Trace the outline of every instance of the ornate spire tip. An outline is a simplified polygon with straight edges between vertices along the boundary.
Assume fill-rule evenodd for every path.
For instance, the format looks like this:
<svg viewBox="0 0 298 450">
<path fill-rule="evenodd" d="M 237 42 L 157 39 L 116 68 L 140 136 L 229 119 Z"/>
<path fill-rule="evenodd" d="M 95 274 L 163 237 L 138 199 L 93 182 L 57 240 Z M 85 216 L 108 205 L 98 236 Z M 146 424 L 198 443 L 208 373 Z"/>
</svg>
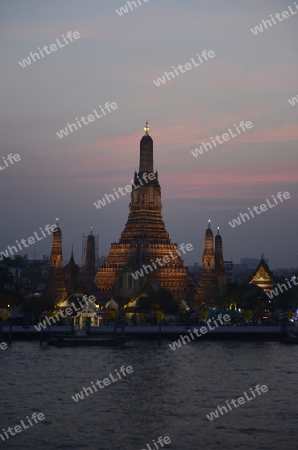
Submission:
<svg viewBox="0 0 298 450">
<path fill-rule="evenodd" d="M 147 120 L 144 128 L 144 131 L 147 136 L 149 133 L 149 127 L 148 122 Z"/>
</svg>

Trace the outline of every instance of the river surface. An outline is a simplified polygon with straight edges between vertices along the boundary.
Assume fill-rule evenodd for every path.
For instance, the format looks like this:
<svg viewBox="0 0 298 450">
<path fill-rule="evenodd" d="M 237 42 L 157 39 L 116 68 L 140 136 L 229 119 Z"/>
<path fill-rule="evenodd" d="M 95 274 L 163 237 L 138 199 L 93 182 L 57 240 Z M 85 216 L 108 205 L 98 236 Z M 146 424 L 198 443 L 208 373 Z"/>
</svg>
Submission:
<svg viewBox="0 0 298 450">
<path fill-rule="evenodd" d="M 41 450 L 67 449 L 114 450 L 157 450 L 152 441 L 161 437 L 169 437 L 171 441 L 163 449 L 188 450 L 250 449 L 298 450 L 298 408 L 297 404 L 298 372 L 298 346 L 282 345 L 276 342 L 218 342 L 194 341 L 172 352 L 165 340 L 160 348 L 155 342 L 133 342 L 125 350 L 100 347 L 70 348 L 40 348 L 37 342 L 14 342 L 10 348 L 0 351 L 1 365 L 1 417 L 0 430 L 6 441 L 0 440 L 0 449 Z M 227 401 L 242 396 L 257 384 L 268 386 L 269 391 L 211 421 L 205 416 Z M 132 366 L 133 372 L 76 402 L 72 398 L 76 393 L 113 373 L 122 366 Z M 21 420 L 28 424 L 26 416 L 30 418 L 33 412 L 43 412 L 45 419 L 7 439 L 2 431 L 20 424 Z"/>
</svg>

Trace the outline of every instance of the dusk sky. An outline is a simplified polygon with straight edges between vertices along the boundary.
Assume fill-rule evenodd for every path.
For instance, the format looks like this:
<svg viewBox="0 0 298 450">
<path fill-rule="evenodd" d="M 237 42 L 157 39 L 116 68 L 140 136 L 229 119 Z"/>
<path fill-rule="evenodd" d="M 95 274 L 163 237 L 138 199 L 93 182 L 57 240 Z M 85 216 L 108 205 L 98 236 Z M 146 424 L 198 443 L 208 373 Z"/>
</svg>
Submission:
<svg viewBox="0 0 298 450">
<path fill-rule="evenodd" d="M 73 242 L 75 261 L 81 265 L 82 233 L 88 234 L 91 224 L 99 235 L 99 256 L 108 255 L 111 242 L 118 242 L 129 212 L 130 193 L 98 210 L 93 203 L 119 188 L 130 184 L 139 162 L 139 143 L 147 119 L 154 144 L 154 166 L 158 171 L 162 191 L 163 217 L 172 242 L 193 244 L 194 250 L 185 256 L 185 263 L 201 262 L 207 220 L 211 219 L 213 231 L 220 225 L 225 259 L 237 263 L 243 257 L 259 258 L 263 252 L 273 270 L 278 267 L 297 267 L 298 131 L 298 102 L 292 107 L 288 100 L 298 95 L 298 14 L 293 14 L 256 35 L 250 30 L 263 21 L 290 8 L 298 12 L 292 0 L 257 0 L 242 2 L 238 0 L 139 0 L 137 7 L 120 16 L 115 10 L 128 4 L 123 0 L 66 0 L 60 1 L 2 0 L 0 5 L 1 67 L 0 101 L 1 165 L 10 153 L 20 155 L 20 160 L 0 171 L 1 201 L 0 253 L 17 240 L 26 239 L 58 218 L 63 234 L 63 256 L 66 263 Z M 253 127 L 195 158 L 190 151 L 217 135 L 221 136 L 242 121 L 251 121 Z M 279 192 L 290 192 L 290 198 L 234 228 L 228 224 L 241 213 L 265 203 Z M 82 116 L 86 117 L 107 103 L 117 102 L 118 108 L 60 139 L 56 133 Z M 79 38 L 23 68 L 18 62 L 41 49 L 54 43 L 69 31 L 81 33 Z M 198 58 L 204 50 L 213 51 L 214 57 L 158 87 L 152 82 L 175 68 Z M 40 258 L 51 251 L 51 237 L 49 236 L 25 249 L 29 258 Z"/>
</svg>

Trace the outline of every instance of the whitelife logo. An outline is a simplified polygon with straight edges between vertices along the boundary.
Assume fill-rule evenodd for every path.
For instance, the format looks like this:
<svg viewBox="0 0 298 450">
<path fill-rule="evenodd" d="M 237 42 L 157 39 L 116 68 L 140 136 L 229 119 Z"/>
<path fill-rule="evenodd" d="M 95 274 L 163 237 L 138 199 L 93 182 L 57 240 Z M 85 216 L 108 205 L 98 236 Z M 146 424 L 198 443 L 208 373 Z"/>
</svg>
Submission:
<svg viewBox="0 0 298 450">
<path fill-rule="evenodd" d="M 233 134 L 231 128 L 228 129 L 228 133 L 224 133 L 220 136 L 216 135 L 214 139 L 211 136 L 210 139 L 212 141 L 213 145 L 209 142 L 205 143 L 204 141 L 197 149 L 191 150 L 192 156 L 196 157 L 200 154 L 204 154 L 203 147 L 206 153 L 208 150 L 213 148 L 214 147 L 212 146 L 217 147 L 215 140 L 220 144 L 224 143 L 224 141 L 226 141 L 230 140 L 230 136 L 232 138 L 236 137 L 241 134 L 241 132 L 238 127 L 239 126 L 244 133 L 247 129 L 251 129 L 253 126 L 252 122 L 248 121 L 244 122 L 245 121 L 241 121 L 239 125 L 234 124 L 234 126 L 238 134 Z M 222 137 L 222 142 L 221 140 Z"/>
<path fill-rule="evenodd" d="M 276 13 L 274 17 L 271 15 L 273 14 L 270 15 L 271 19 L 265 20 L 263 18 L 262 23 L 249 30 L 255 35 L 256 35 L 264 31 L 263 26 L 267 29 L 268 29 L 268 25 L 271 27 L 279 22 L 281 22 L 285 19 L 286 19 L 291 16 L 290 15 L 288 11 L 284 11 L 281 13 Z M 297 14 L 297 11 L 293 11 L 291 7 L 292 6 L 288 6 L 288 10 L 290 11 L 291 15 L 293 15 Z M 298 6 L 296 2 L 294 2 L 296 9 L 298 9 Z M 273 18 L 279 19 L 277 23 L 275 19 Z M 281 16 L 283 17 L 281 19 L 280 15 Z"/>
<path fill-rule="evenodd" d="M 164 447 L 164 444 L 168 444 L 171 443 L 171 440 L 169 436 L 165 436 L 165 437 L 160 436 L 157 440 L 157 443 L 153 438 L 152 442 L 154 446 L 154 448 L 151 447 L 152 444 L 150 443 L 146 444 L 147 449 L 140 449 L 143 450 L 159 450 L 159 449 Z"/>
<path fill-rule="evenodd" d="M 128 185 L 123 188 L 119 187 L 117 191 L 116 190 L 114 187 L 114 193 L 117 198 L 121 198 L 120 197 L 116 191 L 120 192 L 122 196 L 126 195 L 126 193 L 130 193 L 131 192 L 133 187 L 136 189 L 144 185 L 139 177 L 137 177 L 138 182 L 140 183 L 139 185 L 135 185 L 135 183 L 131 179 L 132 185 Z M 106 200 L 110 203 L 111 203 L 110 197 L 114 201 L 116 200 L 113 194 L 106 194 L 105 193 L 106 201 L 104 197 L 96 202 L 93 203 L 96 208 L 99 209 L 107 204 Z M 154 173 L 151 173 L 147 174 L 146 171 L 142 176 L 143 181 L 147 184 L 149 180 L 152 181 L 156 178 Z"/>
<path fill-rule="evenodd" d="M 244 223 L 246 221 L 245 218 L 250 221 L 250 217 L 248 213 L 240 213 L 240 214 L 235 220 L 234 218 L 232 222 L 229 221 L 230 226 L 234 229 L 237 225 L 241 225 L 241 219 Z M 268 210 L 268 206 L 264 203 L 259 206 L 255 206 L 252 208 L 257 214 L 258 215 Z M 286 200 L 290 198 L 290 196 L 289 192 L 280 192 L 275 196 L 280 200 L 281 204 L 283 201 L 282 197 Z M 274 195 L 272 195 L 273 199 L 273 200 L 275 204 L 271 204 L 269 200 L 270 199 L 265 199 L 270 209 L 278 205 L 278 202 Z M 251 208 L 246 208 L 248 209 L 251 216 L 253 218 L 255 217 L 254 213 L 251 210 Z M 260 211 L 257 211 L 259 207 Z"/>
<path fill-rule="evenodd" d="M 298 284 L 296 281 L 295 277 L 294 277 L 289 280 L 286 278 L 285 282 L 286 281 L 288 285 L 288 287 L 284 284 L 277 283 L 277 288 L 276 288 L 268 292 L 266 292 L 266 294 L 271 300 L 274 296 L 278 296 L 279 294 L 284 292 L 284 288 L 287 292 L 289 286 L 290 289 L 293 288 L 293 284 L 292 286 L 290 282 L 291 280 L 292 282 L 296 287 Z M 279 288 L 280 292 L 278 290 Z"/>
<path fill-rule="evenodd" d="M 205 334 L 215 329 L 226 322 L 230 321 L 231 319 L 230 315 L 226 314 L 222 316 L 222 314 L 219 314 L 216 319 L 212 318 L 213 322 L 212 325 L 216 325 L 213 329 L 211 326 L 211 320 L 210 318 L 206 323 L 207 326 L 203 326 L 199 328 L 200 329 L 195 328 L 191 330 L 188 330 L 193 340 L 195 339 L 193 333 L 195 333 L 196 337 L 200 337 Z M 169 344 L 169 347 L 174 351 L 177 349 L 182 347 L 182 342 L 184 346 L 185 344 L 190 342 L 191 340 L 189 336 L 187 335 L 183 335 L 185 336 L 180 335 L 180 339 L 179 339 L 171 344 Z M 217 323 L 217 319 L 220 323 L 220 325 Z M 198 334 L 200 330 L 201 334 Z"/>
<path fill-rule="evenodd" d="M 204 62 L 201 57 L 202 56 L 207 62 L 209 57 L 210 59 L 215 57 L 215 54 L 213 50 L 208 51 L 204 50 L 202 53 L 202 55 L 197 54 L 198 60 L 200 61 L 199 63 L 193 58 L 191 58 L 191 62 L 188 62 L 183 65 L 178 65 L 177 68 L 174 65 L 173 68 L 176 75 L 176 77 L 172 71 L 168 72 L 165 71 L 163 76 L 162 77 L 155 80 L 152 82 L 158 87 L 159 87 L 163 84 L 164 84 L 168 81 L 177 77 L 180 75 L 177 69 L 178 68 L 182 74 L 183 74 L 192 69 L 199 66 L 204 63 Z M 171 76 L 172 78 L 169 77 Z"/>
<path fill-rule="evenodd" d="M 92 113 L 86 117 L 82 116 L 80 119 L 76 118 L 77 123 L 80 129 L 81 127 L 82 129 L 82 125 L 80 121 L 82 121 L 84 125 L 87 125 L 92 122 L 95 121 L 95 117 L 96 116 L 99 120 L 102 116 L 101 114 L 100 116 L 95 108 L 93 111 L 95 115 L 95 116 Z M 68 127 L 71 133 L 79 128 L 77 126 L 75 123 L 71 123 L 73 124 L 68 123 L 66 128 L 61 130 L 59 131 L 61 132 L 56 132 L 57 136 L 61 139 L 65 136 L 68 136 Z M 104 116 L 106 115 L 106 113 L 103 108 L 107 108 L 106 109 L 110 114 L 111 110 L 115 110 L 119 107 L 118 106 L 116 102 L 109 103 L 111 102 L 106 102 L 104 106 L 99 105 Z"/>
<path fill-rule="evenodd" d="M 142 268 L 138 271 L 135 271 L 135 273 L 131 273 L 131 275 L 136 281 L 139 277 L 143 277 L 146 274 L 148 274 L 148 268 L 152 272 L 158 268 L 156 264 L 155 263 L 158 263 L 160 267 L 162 267 L 170 262 L 170 256 L 171 256 L 172 260 L 176 260 L 178 255 L 174 256 L 173 252 L 169 252 L 169 256 L 167 255 L 163 256 L 163 258 L 156 258 L 155 262 L 151 258 L 152 265 L 147 265 L 143 264 Z M 192 251 L 193 247 L 191 243 L 186 244 L 186 246 L 184 243 L 180 244 L 179 249 L 176 249 L 176 253 L 181 257 L 180 250 L 184 253 L 182 254 L 186 254 L 184 247 L 185 247 L 187 251 Z"/>
<path fill-rule="evenodd" d="M 295 96 L 291 98 L 293 99 L 288 99 L 288 102 L 292 105 L 290 106 L 295 106 L 296 102 L 298 105 L 298 95 L 295 97 Z"/>
<path fill-rule="evenodd" d="M 41 50 L 39 46 L 38 48 L 40 55 L 38 53 L 34 53 L 30 52 L 29 56 L 21 61 L 19 61 L 19 63 L 23 69 L 24 68 L 27 66 L 31 65 L 31 62 L 36 62 L 36 60 L 40 60 L 40 56 L 45 57 L 43 50 L 46 54 L 50 54 L 58 49 L 57 45 L 54 43 L 49 46 L 44 46 L 42 50 Z M 76 30 L 73 34 L 70 30 L 66 36 L 62 35 L 65 44 L 61 44 L 58 38 L 56 41 L 59 46 L 59 48 L 62 48 L 69 44 L 68 39 L 67 41 L 68 38 L 70 42 L 73 42 L 73 37 L 75 40 L 80 38 L 81 37 L 79 32 L 77 31 Z"/>
<path fill-rule="evenodd" d="M 82 400 L 87 396 L 88 398 L 89 394 L 92 394 L 98 391 L 97 386 L 96 388 L 95 384 L 102 390 L 105 386 L 109 386 L 111 384 L 111 380 L 114 384 L 117 381 L 122 379 L 122 375 L 124 378 L 128 374 L 134 373 L 133 372 L 133 367 L 131 366 L 122 366 L 119 370 L 115 369 L 115 371 L 117 376 L 118 377 L 114 378 L 112 373 L 109 374 L 109 378 L 107 377 L 102 380 L 98 380 L 94 383 L 95 382 L 91 382 L 91 387 L 83 387 L 81 392 L 77 393 L 73 396 L 70 397 L 76 402 Z"/>
<path fill-rule="evenodd" d="M 240 397 L 237 399 L 232 399 L 229 403 L 226 399 L 226 403 L 229 409 L 229 411 L 226 406 L 217 406 L 217 409 L 209 414 L 205 416 L 211 421 L 219 417 L 219 411 L 222 416 L 225 413 L 227 413 L 232 410 L 231 404 L 236 408 L 237 408 L 241 405 L 242 405 L 247 402 L 245 401 L 250 401 L 257 397 L 255 393 L 256 391 L 259 396 L 263 393 L 269 392 L 268 391 L 268 387 L 265 385 L 259 386 L 261 385 L 256 385 L 254 389 L 250 388 L 251 393 L 253 397 L 249 397 L 245 391 L 244 393 L 244 397 Z"/>
<path fill-rule="evenodd" d="M 21 251 L 23 250 L 22 245 L 26 248 L 30 245 L 32 245 L 37 241 L 35 240 L 39 241 L 48 236 L 43 232 L 46 231 L 50 236 L 53 232 L 57 231 L 57 227 L 56 223 L 51 225 L 47 224 L 44 229 L 44 231 L 40 226 L 41 233 L 43 237 L 38 236 L 37 232 L 33 232 L 35 237 L 31 236 L 32 237 L 27 238 L 28 244 L 27 246 L 26 239 L 21 239 L 20 244 L 18 240 L 15 241 L 17 245 Z M 16 246 L 9 246 L 8 245 L 7 250 L 0 252 L 0 261 L 3 260 L 3 257 L 9 258 L 9 252 L 11 256 L 15 254 L 13 253 L 18 253 L 18 250 Z"/>
<path fill-rule="evenodd" d="M 127 1 L 126 6 L 123 7 L 123 6 L 118 10 L 116 10 L 116 11 L 119 16 L 123 16 L 124 13 L 128 13 L 129 11 L 128 7 L 132 10 L 138 7 L 137 3 L 134 1 Z M 141 0 L 137 0 L 137 1 L 140 7 L 142 5 Z M 150 0 L 143 0 L 144 3 L 146 3 Z M 134 8 L 132 8 L 132 5 L 134 5 Z"/>
<path fill-rule="evenodd" d="M 17 162 L 21 160 L 21 158 L 19 154 L 13 154 L 15 155 L 10 154 L 5 158 L 6 157 L 2 157 L 2 158 L 4 162 L 4 166 L 3 168 L 0 163 L 0 167 L 0 171 L 4 170 L 5 168 L 9 167 L 9 166 L 14 164 L 14 162 Z M 11 164 L 8 164 L 8 160 L 9 162 Z"/>
<path fill-rule="evenodd" d="M 74 310 L 76 312 L 80 311 L 89 305 L 93 305 L 93 304 L 96 300 L 96 298 L 92 295 L 91 294 L 88 298 L 84 298 L 88 296 L 86 295 L 81 299 L 86 303 L 84 304 L 83 305 L 79 299 L 77 299 L 81 307 L 81 310 L 75 306 L 74 302 L 72 302 L 70 306 L 66 307 L 65 310 L 66 316 L 65 316 L 63 311 L 59 311 L 59 313 L 48 317 L 47 315 L 43 322 L 40 322 L 36 325 L 34 325 L 35 329 L 39 332 L 43 329 L 47 328 L 46 327 L 56 323 L 56 321 L 60 321 L 62 319 L 60 318 L 65 318 L 73 314 Z"/>
<path fill-rule="evenodd" d="M 19 433 L 23 431 L 23 429 L 27 429 L 33 426 L 35 424 L 31 422 L 31 418 L 37 425 L 38 421 L 41 421 L 45 419 L 45 415 L 42 413 L 38 413 L 34 412 L 31 417 L 30 419 L 29 416 L 26 417 L 28 422 L 30 426 L 26 426 L 26 425 L 23 420 L 21 420 L 20 425 L 16 425 L 13 429 L 12 427 L 9 427 L 6 431 L 3 427 L 3 433 L 1 431 L 0 437 L 4 442 L 5 440 L 3 434 L 5 435 L 6 439 L 9 439 L 10 436 L 15 436 L 18 432 Z M 11 433 L 9 437 L 8 433 Z M 13 431 L 14 428 L 14 432 Z"/>
</svg>

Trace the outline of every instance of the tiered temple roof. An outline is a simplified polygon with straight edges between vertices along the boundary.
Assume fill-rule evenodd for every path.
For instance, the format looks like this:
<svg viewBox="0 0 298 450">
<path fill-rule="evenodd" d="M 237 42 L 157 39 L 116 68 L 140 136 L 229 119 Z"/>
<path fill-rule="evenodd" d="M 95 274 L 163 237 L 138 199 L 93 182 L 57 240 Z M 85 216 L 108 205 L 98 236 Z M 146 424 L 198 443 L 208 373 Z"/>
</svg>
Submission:
<svg viewBox="0 0 298 450">
<path fill-rule="evenodd" d="M 103 266 L 98 269 L 95 279 L 95 283 L 103 295 L 109 299 L 112 295 L 116 299 L 128 300 L 139 292 L 146 281 L 156 280 L 161 287 L 170 290 L 176 300 L 190 298 L 192 280 L 183 264 L 181 257 L 176 253 L 177 244 L 172 243 L 166 230 L 162 215 L 161 192 L 157 171 L 154 172 L 153 163 L 153 141 L 149 134 L 148 122 L 146 124 L 145 133 L 140 142 L 140 158 L 139 171 L 134 173 L 134 181 L 132 188 L 128 219 L 120 238 L 119 243 L 112 243 L 110 252 Z M 158 267 L 144 276 L 135 280 L 132 274 L 144 265 L 151 265 L 157 258 L 161 259 L 165 256 L 169 256 L 170 252 L 178 256 L 163 267 Z"/>
<path fill-rule="evenodd" d="M 265 260 L 263 255 L 262 253 L 261 259 L 251 278 L 249 282 L 250 284 L 254 284 L 258 286 L 264 290 L 266 292 L 267 292 L 274 288 L 276 283 L 275 283 L 273 274 Z"/>
</svg>

